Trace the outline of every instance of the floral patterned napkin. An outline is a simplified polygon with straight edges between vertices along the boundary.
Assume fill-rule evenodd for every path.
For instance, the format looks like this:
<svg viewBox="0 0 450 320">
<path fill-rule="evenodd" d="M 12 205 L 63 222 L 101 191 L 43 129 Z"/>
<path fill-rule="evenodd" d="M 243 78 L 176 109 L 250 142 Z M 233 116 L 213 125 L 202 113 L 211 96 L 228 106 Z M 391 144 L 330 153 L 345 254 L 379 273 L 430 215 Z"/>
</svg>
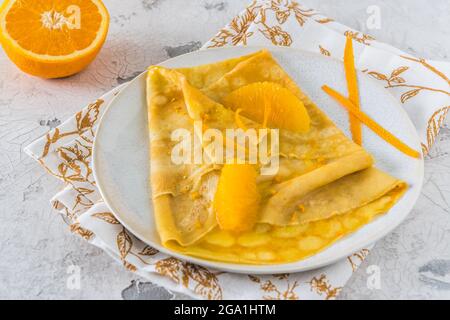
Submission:
<svg viewBox="0 0 450 320">
<path fill-rule="evenodd" d="M 89 105 L 55 129 L 26 148 L 26 152 L 35 159 L 51 174 L 65 182 L 65 188 L 51 199 L 54 208 L 60 212 L 70 226 L 71 231 L 104 250 L 127 269 L 159 285 L 197 298 L 214 299 L 334 299 L 342 288 L 369 252 L 366 248 L 333 265 L 317 270 L 295 274 L 257 276 L 225 273 L 184 262 L 158 252 L 135 237 L 118 222 L 102 200 L 93 177 L 91 163 L 92 147 L 99 119 L 113 97 L 120 92 L 120 86 Z M 260 0 L 254 2 L 243 12 L 236 17 L 211 40 L 204 48 L 238 45 L 269 45 L 290 46 L 341 59 L 343 55 L 346 35 L 350 35 L 356 42 L 355 49 L 357 67 L 383 84 L 404 106 L 416 127 L 422 140 L 422 151 L 427 155 L 450 108 L 450 63 L 433 61 L 416 58 L 388 45 L 378 42 L 370 36 L 351 29 L 300 5 L 291 0 Z"/>
</svg>

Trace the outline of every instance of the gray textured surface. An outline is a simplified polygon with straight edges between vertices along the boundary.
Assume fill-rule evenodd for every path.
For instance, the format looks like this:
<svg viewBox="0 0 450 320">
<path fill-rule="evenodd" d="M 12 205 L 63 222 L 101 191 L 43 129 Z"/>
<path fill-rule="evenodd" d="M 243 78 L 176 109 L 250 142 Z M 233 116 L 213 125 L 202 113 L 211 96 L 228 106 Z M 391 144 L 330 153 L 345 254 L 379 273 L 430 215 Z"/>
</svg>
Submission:
<svg viewBox="0 0 450 320">
<path fill-rule="evenodd" d="M 62 187 L 60 183 L 48 175 L 32 160 L 22 153 L 23 147 L 66 119 L 82 106 L 106 91 L 132 78 L 149 65 L 179 54 L 196 49 L 246 5 L 246 1 L 186 0 L 104 0 L 111 14 L 111 27 L 107 43 L 96 61 L 85 71 L 71 78 L 49 81 L 30 77 L 17 70 L 0 50 L 0 180 L 0 298 L 73 299 L 120 299 L 181 298 L 136 277 L 111 260 L 107 255 L 72 235 L 50 205 L 48 200 Z M 450 128 L 446 126 L 427 161 L 424 191 L 418 203 L 406 222 L 390 235 L 378 243 L 369 257 L 342 292 L 340 299 L 450 298 Z M 378 39 L 392 44 L 411 53 L 433 59 L 450 59 L 450 30 L 447 25 L 450 14 L 450 2 L 446 0 L 427 1 L 423 0 L 303 0 L 302 4 L 313 7 L 347 25 L 372 34 Z M 366 30 L 366 10 L 369 5 L 378 5 L 381 10 L 382 26 L 381 30 Z M 369 290 L 366 284 L 368 275 L 365 270 L 372 265 L 380 267 L 381 285 L 380 290 Z M 67 288 L 68 268 L 72 265 L 80 266 L 81 270 L 81 288 L 73 290 Z"/>
</svg>

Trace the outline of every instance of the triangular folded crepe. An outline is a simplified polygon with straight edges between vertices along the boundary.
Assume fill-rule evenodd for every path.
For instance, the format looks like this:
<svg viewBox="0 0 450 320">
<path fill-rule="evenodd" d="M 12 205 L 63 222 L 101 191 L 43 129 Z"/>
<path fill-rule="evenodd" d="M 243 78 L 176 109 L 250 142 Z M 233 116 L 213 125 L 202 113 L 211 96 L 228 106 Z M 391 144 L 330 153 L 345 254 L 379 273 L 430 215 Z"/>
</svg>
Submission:
<svg viewBox="0 0 450 320">
<path fill-rule="evenodd" d="M 163 244 L 180 252 L 209 259 L 238 263 L 277 263 L 294 261 L 311 255 L 371 221 L 376 215 L 388 211 L 407 189 L 406 184 L 373 167 L 373 159 L 365 150 L 348 139 L 320 109 L 303 93 L 267 51 L 261 51 L 254 54 L 213 64 L 181 69 L 169 69 L 155 66 L 149 68 L 147 89 L 151 158 L 151 187 L 157 227 Z M 257 82 L 274 82 L 288 89 L 304 103 L 311 120 L 311 129 L 305 133 L 296 133 L 280 128 L 280 159 L 279 170 L 275 176 L 260 176 L 257 183 L 262 197 L 257 224 L 251 231 L 236 234 L 220 230 L 212 204 L 220 175 L 222 166 L 214 162 L 206 164 L 174 164 L 171 158 L 171 152 L 178 142 L 171 139 L 172 132 L 181 128 L 187 130 L 194 138 L 203 132 L 194 129 L 194 121 L 201 120 L 205 127 L 221 130 L 238 128 L 235 112 L 226 107 L 225 98 L 236 89 Z M 246 127 L 261 128 L 261 124 L 243 117 Z"/>
</svg>

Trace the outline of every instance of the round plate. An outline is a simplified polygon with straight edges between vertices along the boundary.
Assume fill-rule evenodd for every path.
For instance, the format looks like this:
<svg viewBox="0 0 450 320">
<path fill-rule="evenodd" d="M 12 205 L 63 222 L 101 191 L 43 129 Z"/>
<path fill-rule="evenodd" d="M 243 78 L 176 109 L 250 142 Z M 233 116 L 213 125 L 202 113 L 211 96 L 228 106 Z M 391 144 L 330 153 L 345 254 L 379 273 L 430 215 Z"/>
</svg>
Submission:
<svg viewBox="0 0 450 320">
<path fill-rule="evenodd" d="M 146 73 L 143 73 L 127 85 L 111 103 L 101 120 L 94 145 L 93 161 L 95 180 L 103 198 L 116 217 L 126 228 L 143 241 L 164 253 L 193 263 L 226 271 L 242 273 L 263 274 L 271 274 L 306 271 L 333 263 L 375 242 L 390 232 L 404 220 L 413 207 L 420 193 L 423 179 L 423 160 L 407 157 L 392 147 L 367 128 L 363 128 L 364 146 L 375 158 L 377 167 L 408 183 L 410 188 L 397 204 L 389 212 L 321 252 L 307 259 L 293 263 L 273 265 L 255 265 L 233 264 L 210 261 L 179 254 L 162 246 L 155 224 L 149 185 L 149 149 L 146 96 Z M 315 54 L 293 49 L 272 47 L 270 51 L 281 65 L 322 110 L 349 136 L 348 113 L 321 90 L 322 85 L 327 84 L 343 93 L 347 93 L 343 62 Z M 407 114 L 386 89 L 365 74 L 359 73 L 359 83 L 362 109 L 382 126 L 389 129 L 392 133 L 413 148 L 420 150 L 419 137 Z M 232 47 L 199 51 L 174 58 L 160 64 L 166 67 L 188 67 L 215 62 L 252 53 L 263 48 L 257 47 Z"/>
</svg>

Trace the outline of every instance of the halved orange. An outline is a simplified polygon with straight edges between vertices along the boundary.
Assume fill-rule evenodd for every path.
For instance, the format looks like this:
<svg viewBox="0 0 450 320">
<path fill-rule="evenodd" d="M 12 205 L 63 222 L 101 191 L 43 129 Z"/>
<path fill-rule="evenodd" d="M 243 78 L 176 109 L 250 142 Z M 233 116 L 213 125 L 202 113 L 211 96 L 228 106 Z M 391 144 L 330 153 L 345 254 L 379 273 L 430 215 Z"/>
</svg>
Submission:
<svg viewBox="0 0 450 320">
<path fill-rule="evenodd" d="M 306 109 L 302 101 L 286 88 L 274 82 L 258 82 L 241 87 L 229 94 L 224 100 L 225 106 L 235 110 L 240 109 L 242 114 L 250 119 L 269 127 L 274 128 L 285 129 L 296 132 L 307 132 L 310 127 L 310 118 Z"/>
<path fill-rule="evenodd" d="M 252 229 L 256 221 L 260 199 L 260 195 L 257 188 L 257 173 L 255 167 L 249 164 L 225 164 L 222 170 L 217 189 L 214 199 L 213 204 L 219 226 L 223 230 L 238 232 L 246 231 Z"/>
<path fill-rule="evenodd" d="M 20 69 L 29 74 L 45 78 L 58 78 L 72 75 L 82 70 L 93 61 L 100 50 L 106 38 L 109 25 L 109 15 L 101 0 L 5 0 L 0 9 L 0 40 L 7 55 Z"/>
</svg>

